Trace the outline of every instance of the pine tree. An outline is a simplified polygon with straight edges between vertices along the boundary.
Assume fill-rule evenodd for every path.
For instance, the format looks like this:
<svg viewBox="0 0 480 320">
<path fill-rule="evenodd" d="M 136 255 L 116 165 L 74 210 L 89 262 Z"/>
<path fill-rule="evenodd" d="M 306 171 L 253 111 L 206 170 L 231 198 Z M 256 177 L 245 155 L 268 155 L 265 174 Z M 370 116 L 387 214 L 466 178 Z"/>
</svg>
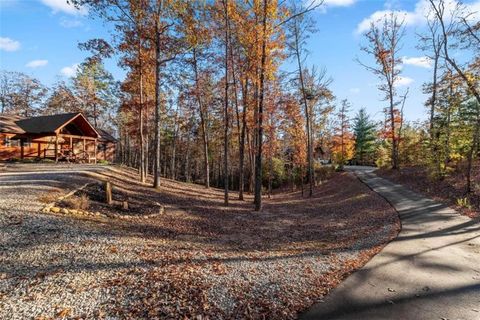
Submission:
<svg viewBox="0 0 480 320">
<path fill-rule="evenodd" d="M 361 108 L 354 119 L 353 129 L 354 133 L 355 141 L 355 156 L 357 164 L 362 165 L 369 164 L 375 151 L 376 131 L 376 127 L 375 123 L 371 120 L 365 109 L 366 108 Z"/>
</svg>

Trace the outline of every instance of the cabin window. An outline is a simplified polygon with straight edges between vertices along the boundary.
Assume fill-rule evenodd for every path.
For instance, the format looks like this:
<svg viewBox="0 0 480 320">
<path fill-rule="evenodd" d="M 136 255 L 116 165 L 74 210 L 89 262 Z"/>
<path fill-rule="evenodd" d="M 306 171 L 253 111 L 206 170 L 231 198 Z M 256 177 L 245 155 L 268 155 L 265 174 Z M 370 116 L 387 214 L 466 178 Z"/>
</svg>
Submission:
<svg viewBox="0 0 480 320">
<path fill-rule="evenodd" d="M 97 146 L 97 150 L 102 152 L 107 150 L 107 145 L 105 144 L 100 144 L 98 145 Z"/>
<path fill-rule="evenodd" d="M 5 137 L 4 141 L 4 145 L 7 147 L 19 147 L 20 145 L 20 140 L 16 139 L 12 139 L 9 137 Z"/>
</svg>

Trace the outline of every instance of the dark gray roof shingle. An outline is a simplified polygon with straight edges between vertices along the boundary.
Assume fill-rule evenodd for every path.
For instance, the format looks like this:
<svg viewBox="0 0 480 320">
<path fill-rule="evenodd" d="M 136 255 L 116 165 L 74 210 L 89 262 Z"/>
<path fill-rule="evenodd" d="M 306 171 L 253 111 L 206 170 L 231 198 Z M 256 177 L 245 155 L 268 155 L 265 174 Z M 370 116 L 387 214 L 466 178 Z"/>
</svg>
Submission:
<svg viewBox="0 0 480 320">
<path fill-rule="evenodd" d="M 26 118 L 21 120 L 15 121 L 18 126 L 23 130 L 28 133 L 33 133 L 37 134 L 46 133 L 54 133 L 58 128 L 78 115 L 80 113 L 64 113 L 66 114 L 61 114 L 45 116 L 41 116 L 29 118 Z"/>
<path fill-rule="evenodd" d="M 68 113 L 53 115 L 42 116 L 26 118 L 14 115 L 0 114 L 0 132 L 16 134 L 42 134 L 53 135 L 57 130 L 70 121 L 75 122 L 82 121 L 86 121 L 86 123 L 84 135 L 101 138 L 107 141 L 115 141 L 117 140 L 103 130 L 101 134 L 92 126 L 90 124 L 82 114 L 77 112 L 78 113 Z"/>
</svg>

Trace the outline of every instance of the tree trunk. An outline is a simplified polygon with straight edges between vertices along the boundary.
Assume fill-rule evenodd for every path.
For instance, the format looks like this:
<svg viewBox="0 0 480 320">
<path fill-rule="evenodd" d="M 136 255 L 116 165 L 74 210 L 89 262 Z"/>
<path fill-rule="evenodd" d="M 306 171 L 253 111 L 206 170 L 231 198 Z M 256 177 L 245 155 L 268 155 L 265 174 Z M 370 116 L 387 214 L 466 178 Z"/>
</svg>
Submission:
<svg viewBox="0 0 480 320">
<path fill-rule="evenodd" d="M 255 164 L 255 192 L 254 196 L 255 210 L 259 212 L 262 208 L 262 165 L 263 131 L 263 112 L 265 89 L 265 70 L 266 62 L 267 22 L 267 0 L 263 0 L 263 20 L 262 24 L 263 28 L 262 39 L 261 65 L 260 72 L 260 90 L 258 110 L 258 129 L 257 148 L 257 152 Z"/>
<path fill-rule="evenodd" d="M 271 197 L 272 187 L 272 183 L 273 165 L 273 160 L 271 156 L 269 158 L 269 163 L 268 180 L 268 196 L 269 200 Z"/>
<path fill-rule="evenodd" d="M 477 153 L 476 151 L 478 146 L 478 140 L 480 132 L 480 105 L 478 102 L 477 105 L 477 117 L 474 130 L 473 129 L 473 134 L 472 145 L 469 151 L 468 157 L 467 178 L 467 183 L 466 190 L 467 194 L 472 192 L 471 183 L 471 176 L 473 164 L 474 159 Z"/>
<path fill-rule="evenodd" d="M 248 97 L 247 99 L 248 91 L 248 77 L 245 81 L 244 88 L 242 94 L 243 103 L 242 122 L 239 150 L 239 200 L 244 200 L 244 167 L 245 149 L 245 145 L 246 125 L 247 127 L 246 120 L 246 116 L 248 104 Z"/>
<path fill-rule="evenodd" d="M 190 131 L 189 133 L 190 128 L 188 128 L 187 135 L 186 147 L 185 158 L 185 179 L 187 183 L 191 182 L 190 167 Z"/>
<path fill-rule="evenodd" d="M 161 74 L 160 67 L 161 69 L 161 52 L 160 48 L 161 42 L 160 15 L 162 8 L 162 1 L 160 1 L 158 9 L 158 15 L 156 21 L 156 50 L 155 91 L 155 137 L 154 141 L 155 149 L 154 163 L 153 178 L 153 186 L 156 190 L 160 188 L 160 159 L 161 155 L 160 138 L 160 124 L 161 102 L 162 98 L 161 93 L 161 84 L 160 80 Z"/>
<path fill-rule="evenodd" d="M 306 120 L 307 150 L 307 156 L 308 168 L 307 168 L 309 183 L 309 196 L 311 197 L 313 193 L 313 156 L 311 138 L 312 138 L 311 131 L 310 111 L 308 107 L 302 68 L 300 53 L 299 35 L 299 31 L 295 22 L 294 26 L 295 30 L 295 52 L 297 63 L 299 75 L 300 87 L 302 94 L 302 100 L 304 107 L 304 109 Z"/>
<path fill-rule="evenodd" d="M 207 190 L 210 186 L 209 160 L 208 149 L 208 140 L 206 120 L 206 116 L 203 104 L 200 95 L 199 81 L 198 72 L 197 57 L 196 52 L 197 54 L 196 48 L 193 48 L 193 62 L 195 81 L 195 90 L 196 94 L 195 94 L 199 108 L 200 117 L 202 130 L 203 148 L 204 158 L 204 165 L 205 187 Z"/>
<path fill-rule="evenodd" d="M 390 115 L 390 120 L 392 143 L 392 169 L 398 169 L 398 160 L 397 141 L 395 132 L 395 128 L 394 107 L 394 99 L 393 84 L 389 83 L 389 95 L 390 109 L 389 107 Z"/>
<path fill-rule="evenodd" d="M 140 111 L 139 132 L 140 138 L 139 136 L 140 144 L 140 157 L 139 168 L 140 180 L 143 184 L 145 181 L 145 170 L 144 166 L 145 156 L 145 146 L 144 142 L 145 142 L 144 136 L 144 132 L 143 128 L 144 124 L 143 113 L 143 107 L 141 107 Z"/>
<path fill-rule="evenodd" d="M 229 62 L 229 28 L 228 5 L 228 0 L 225 0 L 224 4 L 225 24 L 225 90 L 224 113 L 224 176 L 224 205 L 228 206 L 229 202 L 229 180 L 228 173 L 229 173 L 228 153 L 229 143 L 228 145 L 229 125 L 229 110 L 228 112 L 229 98 L 228 94 L 229 88 L 229 75 L 228 71 L 229 65 L 228 60 Z"/>
</svg>

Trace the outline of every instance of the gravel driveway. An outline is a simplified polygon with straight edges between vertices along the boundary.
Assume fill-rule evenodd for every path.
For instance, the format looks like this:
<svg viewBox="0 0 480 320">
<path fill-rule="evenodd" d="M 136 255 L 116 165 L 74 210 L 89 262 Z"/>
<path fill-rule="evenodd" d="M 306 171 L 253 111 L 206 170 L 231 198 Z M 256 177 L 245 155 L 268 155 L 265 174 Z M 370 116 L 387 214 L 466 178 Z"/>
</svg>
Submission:
<svg viewBox="0 0 480 320">
<path fill-rule="evenodd" d="M 89 317 L 97 317 L 94 313 L 101 304 L 108 303 L 108 288 L 95 287 L 99 280 L 111 277 L 114 270 L 97 270 L 103 266 L 132 262 L 128 256 L 102 255 L 102 253 L 118 242 L 114 233 L 95 226 L 92 222 L 58 216 L 36 214 L 44 205 L 37 199 L 48 192 L 67 191 L 78 187 L 89 181 L 88 177 L 81 175 L 79 171 L 99 171 L 102 167 L 77 167 L 59 166 L 53 170 L 49 169 L 23 172 L 6 172 L 0 174 L 0 319 L 25 319 L 30 317 L 61 317 L 70 315 L 70 309 L 75 306 L 75 313 Z M 93 265 L 97 269 L 92 272 Z"/>
<path fill-rule="evenodd" d="M 265 202 L 264 212 L 253 213 L 251 201 L 232 200 L 229 208 L 223 207 L 223 191 L 163 179 L 161 193 L 138 183 L 136 171 L 117 167 L 59 165 L 55 166 L 19 166 L 9 171 L 0 173 L 0 319 L 103 319 L 254 318 L 293 319 L 300 311 L 320 298 L 349 273 L 363 264 L 397 233 L 398 221 L 395 211 L 382 199 L 352 176 L 339 174 L 315 190 L 314 198 L 302 198 L 294 192 Z M 38 213 L 43 206 L 38 198 L 55 191 L 67 192 L 93 179 L 109 179 L 117 187 L 163 204 L 168 208 L 163 216 L 149 220 L 141 218 L 126 221 L 101 217 L 75 217 Z"/>
</svg>

